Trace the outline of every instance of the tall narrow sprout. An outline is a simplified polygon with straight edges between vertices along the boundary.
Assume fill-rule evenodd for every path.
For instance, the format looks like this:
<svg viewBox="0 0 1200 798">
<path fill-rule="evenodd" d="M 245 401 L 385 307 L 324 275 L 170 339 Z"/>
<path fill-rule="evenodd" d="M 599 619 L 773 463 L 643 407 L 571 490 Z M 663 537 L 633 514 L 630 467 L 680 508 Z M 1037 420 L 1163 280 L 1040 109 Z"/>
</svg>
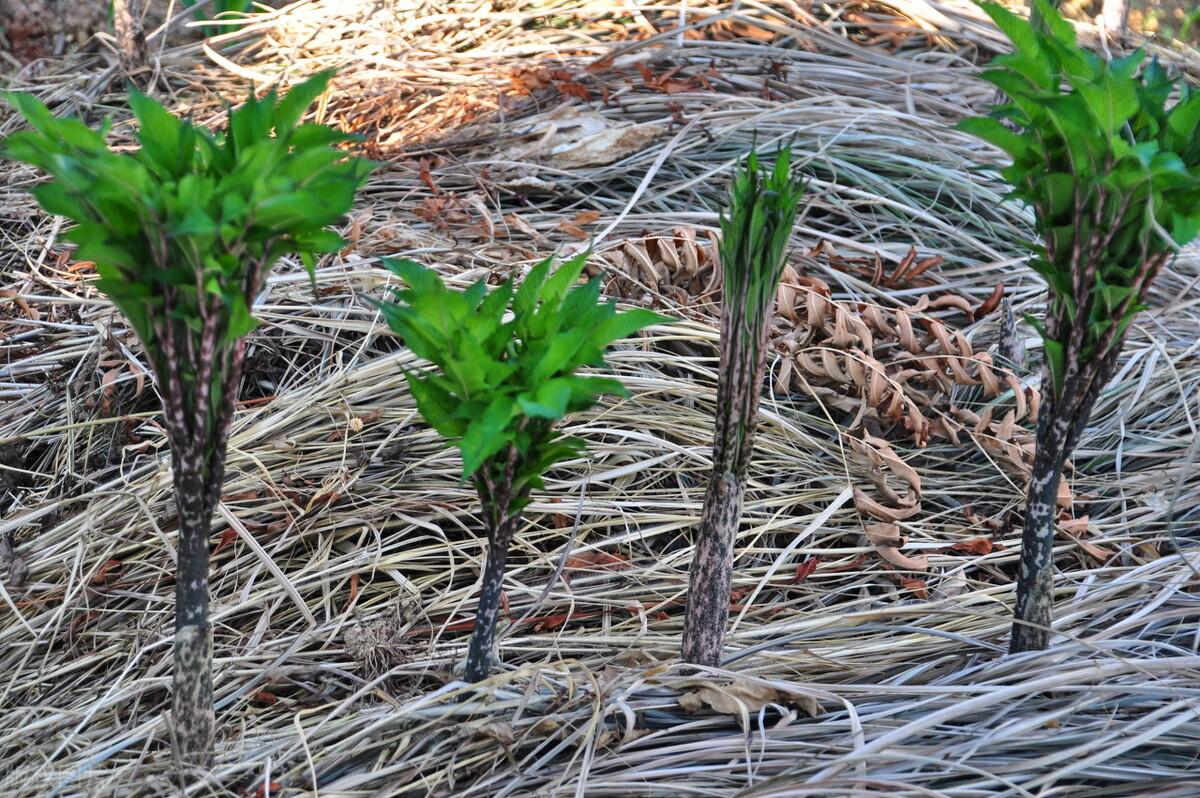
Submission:
<svg viewBox="0 0 1200 798">
<path fill-rule="evenodd" d="M 626 394 L 623 384 L 614 378 L 577 374 L 580 367 L 604 367 L 606 347 L 640 329 L 669 319 L 647 310 L 616 311 L 615 303 L 599 301 L 599 278 L 577 286 L 588 255 L 583 252 L 550 273 L 550 259 L 535 266 L 518 289 L 510 279 L 491 291 L 483 278 L 461 293 L 447 288 L 435 272 L 405 259 L 384 262 L 407 286 L 395 293 L 398 302 L 379 305 L 388 324 L 415 354 L 432 365 L 404 373 L 423 419 L 461 451 L 463 480 L 471 480 L 481 501 L 488 545 L 478 609 L 466 663 L 466 678 L 476 682 L 488 675 L 504 572 L 509 548 L 532 491 L 543 487 L 543 474 L 555 464 L 579 454 L 585 446 L 580 439 L 562 435 L 555 426 L 566 415 L 589 408 L 604 394 Z"/>
<path fill-rule="evenodd" d="M 713 466 L 697 533 L 695 558 L 692 564 L 682 644 L 683 661 L 692 664 L 718 666 L 728 618 L 734 543 L 740 520 L 745 480 L 751 454 L 765 369 L 769 324 L 803 185 L 791 176 L 789 149 L 779 152 L 772 168 L 761 164 L 753 152 L 737 171 L 731 187 L 728 212 L 721 216 L 722 238 L 719 249 L 723 280 L 720 363 L 713 451 Z"/>
<path fill-rule="evenodd" d="M 1114 372 L 1129 325 L 1143 308 L 1149 286 L 1165 263 L 1200 230 L 1200 91 L 1171 79 L 1156 61 L 1147 64 L 1141 51 L 1110 62 L 1077 46 L 1073 27 L 1046 0 L 1034 0 L 1040 21 L 1032 25 L 994 3 L 983 7 L 1014 44 L 1015 52 L 997 57 L 983 76 L 1010 98 L 987 118 L 966 119 L 959 126 L 1007 151 L 1013 162 L 1001 173 L 1013 188 L 1010 196 L 1031 205 L 1041 243 L 1031 246 L 1031 264 L 1048 283 L 1049 303 L 1044 320 L 1029 319 L 1043 336 L 1042 381 L 1044 398 L 1038 422 L 1036 452 L 1028 493 L 1011 649 L 1016 652 L 1047 647 L 1053 598 L 1052 549 L 1060 473 L 1080 438 L 1098 396 Z"/>
<path fill-rule="evenodd" d="M 139 126 L 137 153 L 114 152 L 106 146 L 107 125 L 98 132 L 73 119 L 56 119 L 44 105 L 24 93 L 6 96 L 32 127 L 3 141 L 4 156 L 31 164 L 51 177 L 32 190 L 43 209 L 76 223 L 65 237 L 78 245 L 76 257 L 96 262 L 100 288 L 124 314 L 142 344 L 163 403 L 179 527 L 176 578 L 173 728 L 183 763 L 204 766 L 213 760 L 212 633 L 208 618 L 208 575 L 211 515 L 221 495 L 228 437 L 243 366 L 246 335 L 258 324 L 250 312 L 269 268 L 284 254 L 299 254 L 311 269 L 313 253 L 336 251 L 344 242 L 326 227 L 342 218 L 369 170 L 369 162 L 348 156 L 332 146 L 349 138 L 325 126 L 299 123 L 308 106 L 326 89 L 331 73 L 322 73 L 279 98 L 273 91 L 260 100 L 251 99 L 229 115 L 227 132 L 216 134 L 173 115 L 155 101 L 131 89 L 129 99 Z"/>
</svg>

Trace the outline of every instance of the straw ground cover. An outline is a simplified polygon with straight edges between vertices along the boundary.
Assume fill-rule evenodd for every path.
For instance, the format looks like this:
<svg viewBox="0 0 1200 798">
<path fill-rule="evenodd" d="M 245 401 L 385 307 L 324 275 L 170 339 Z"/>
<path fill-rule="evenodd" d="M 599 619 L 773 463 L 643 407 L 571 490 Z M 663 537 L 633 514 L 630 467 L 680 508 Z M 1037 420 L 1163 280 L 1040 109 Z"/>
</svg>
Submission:
<svg viewBox="0 0 1200 798">
<path fill-rule="evenodd" d="M 486 14 L 473 7 L 301 2 L 207 47 L 150 40 L 154 86 L 206 123 L 247 83 L 343 67 L 318 117 L 359 131 L 389 164 L 371 179 L 345 233 L 352 245 L 317 268 L 317 300 L 299 263 L 271 277 L 260 301 L 213 539 L 212 609 L 219 736 L 213 780 L 194 794 L 453 795 L 1032 795 L 1053 788 L 1079 795 L 1194 795 L 1197 716 L 1197 469 L 1190 467 L 1200 391 L 1195 250 L 1165 268 L 1131 334 L 1111 390 L 1100 397 L 1069 474 L 1075 505 L 1056 539 L 1056 633 L 1050 654 L 1006 657 L 1023 484 L 986 435 L 932 436 L 922 445 L 884 414 L 874 430 L 920 478 L 920 510 L 897 522 L 905 545 L 873 544 L 852 489 L 886 505 L 876 463 L 857 445 L 856 412 L 816 377 L 779 381 L 782 357 L 768 364 L 779 391 L 764 397 L 737 550 L 726 669 L 699 682 L 677 668 L 690 549 L 710 462 L 716 381 L 714 285 L 667 291 L 625 264 L 669 235 L 681 260 L 701 259 L 731 167 L 754 140 L 765 147 L 792 135 L 813 202 L 795 229 L 792 268 L 829 286 L 832 301 L 896 312 L 928 295 L 960 295 L 978 309 L 1002 280 L 1016 316 L 1041 306 L 1041 285 L 1018 259 L 1030 218 L 998 201 L 1004 188 L 970 164 L 1000 158 L 950 125 L 993 99 L 973 70 L 1003 42 L 981 14 L 958 4 L 867 6 L 691 5 L 682 30 L 674 3 L 634 10 L 520 5 Z M 173 515 L 158 404 L 132 337 L 59 242 L 60 228 L 22 193 L 32 173 L 10 169 L 0 190 L 4 304 L 0 444 L 4 467 L 1 767 L 6 795 L 157 793 L 170 782 L 163 710 L 169 706 Z M 391 279 L 374 258 L 401 253 L 433 265 L 460 287 L 485 274 L 518 275 L 553 249 L 581 248 L 590 234 L 620 296 L 686 319 L 613 354 L 613 369 L 633 394 L 576 417 L 566 431 L 586 438 L 591 454 L 552 473 L 513 543 L 499 635 L 503 668 L 478 690 L 459 681 L 485 549 L 472 491 L 458 482 L 460 464 L 419 421 L 398 367 L 410 363 L 372 307 Z M 128 117 L 113 66 L 38 64 L 10 79 L 67 112 Z M 993 356 L 1030 350 L 1015 372 L 1026 385 L 1040 354 L 1029 328 L 1007 337 L 999 309 L 972 321 L 952 306 L 922 310 Z M 1005 416 L 1017 398 L 956 384 L 928 412 Z M 942 263 L 894 286 L 847 261 L 862 259 L 892 276 L 911 248 Z M 904 498 L 890 465 L 882 483 Z"/>
</svg>

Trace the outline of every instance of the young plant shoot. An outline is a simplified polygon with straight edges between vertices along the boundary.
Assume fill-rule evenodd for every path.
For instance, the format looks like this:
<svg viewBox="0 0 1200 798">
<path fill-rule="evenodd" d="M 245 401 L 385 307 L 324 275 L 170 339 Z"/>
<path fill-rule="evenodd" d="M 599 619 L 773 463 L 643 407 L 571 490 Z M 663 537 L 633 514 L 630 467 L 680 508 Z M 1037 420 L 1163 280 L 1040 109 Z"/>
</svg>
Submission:
<svg viewBox="0 0 1200 798">
<path fill-rule="evenodd" d="M 606 347 L 640 329 L 669 319 L 647 310 L 617 311 L 614 302 L 599 302 L 599 279 L 576 285 L 588 257 L 585 252 L 564 263 L 551 275 L 549 258 L 533 268 L 518 289 L 511 279 L 490 291 L 482 278 L 463 292 L 448 289 L 436 273 L 406 259 L 384 262 L 407 286 L 396 291 L 398 302 L 379 305 L 385 319 L 413 353 L 433 366 L 404 372 L 422 418 L 461 451 L 463 480 L 471 480 L 480 498 L 489 545 L 474 629 L 466 663 L 466 679 L 475 682 L 488 676 L 503 577 L 509 547 L 532 490 L 543 488 L 543 474 L 553 465 L 581 453 L 584 441 L 558 433 L 555 424 L 566 415 L 592 407 L 602 394 L 627 394 L 618 379 L 576 373 L 582 366 L 603 367 Z"/>
<path fill-rule="evenodd" d="M 697 533 L 695 555 L 691 569 L 681 654 L 687 664 L 719 666 L 728 618 L 734 543 L 740 520 L 745 480 L 752 450 L 767 353 L 769 324 L 803 185 L 791 176 L 789 148 L 779 152 L 772 168 L 761 164 L 753 152 L 734 174 L 727 213 L 722 214 L 719 254 L 723 275 L 720 358 L 713 452 L 713 465 Z"/>
<path fill-rule="evenodd" d="M 33 165 L 52 178 L 31 190 L 44 209 L 76 223 L 65 237 L 78 245 L 75 257 L 96 262 L 98 286 L 122 312 L 142 344 L 163 403 L 178 521 L 174 658 L 174 730 L 183 764 L 205 766 L 211 762 L 214 718 L 212 691 L 212 633 L 208 618 L 208 576 L 211 515 L 221 495 L 228 437 L 243 366 L 245 336 L 257 325 L 250 311 L 269 268 L 284 254 L 299 254 L 311 271 L 314 253 L 336 251 L 344 242 L 326 227 L 343 218 L 371 165 L 330 146 L 350 137 L 322 125 L 299 123 L 308 106 L 325 90 L 331 75 L 323 72 L 279 98 L 274 91 L 231 112 L 227 132 L 216 134 L 171 114 L 159 103 L 130 89 L 129 101 L 138 123 L 139 151 L 118 153 L 106 147 L 107 124 L 98 132 L 73 119 L 56 119 L 44 105 L 24 93 L 6 96 L 33 129 L 11 134 L 3 144 L 4 156 Z"/>
<path fill-rule="evenodd" d="M 1034 0 L 1041 21 L 1033 25 L 994 3 L 982 6 L 1014 44 L 1016 52 L 997 57 L 983 76 L 1010 98 L 987 118 L 966 119 L 959 127 L 999 147 L 1013 159 L 1001 175 L 1014 187 L 1010 195 L 1032 207 L 1040 243 L 1031 247 L 1031 264 L 1049 285 L 1049 301 L 1044 321 L 1029 320 L 1042 335 L 1044 356 L 1041 372 L 1043 399 L 1038 421 L 1035 458 L 1028 490 L 1011 651 L 1041 650 L 1047 646 L 1053 600 L 1052 549 L 1061 469 L 1079 441 L 1098 396 L 1114 372 L 1128 326 L 1143 308 L 1148 288 L 1164 264 L 1200 230 L 1200 92 L 1172 80 L 1156 62 L 1145 63 L 1142 51 L 1109 62 L 1077 46 L 1073 27 L 1045 0 Z"/>
</svg>

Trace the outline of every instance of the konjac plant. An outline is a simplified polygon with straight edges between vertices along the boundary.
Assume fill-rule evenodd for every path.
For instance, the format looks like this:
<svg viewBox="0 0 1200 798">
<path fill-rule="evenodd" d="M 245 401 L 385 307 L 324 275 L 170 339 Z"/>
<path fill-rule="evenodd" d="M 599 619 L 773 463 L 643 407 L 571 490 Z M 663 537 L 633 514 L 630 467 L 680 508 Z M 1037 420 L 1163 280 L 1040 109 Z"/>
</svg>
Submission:
<svg viewBox="0 0 1200 798">
<path fill-rule="evenodd" d="M 4 156 L 33 165 L 51 178 L 31 190 L 43 209 L 75 223 L 65 237 L 79 246 L 74 256 L 96 263 L 98 288 L 119 308 L 136 334 L 155 375 L 170 450 L 178 526 L 174 652 L 173 728 L 182 763 L 201 766 L 211 764 L 214 721 L 208 579 L 211 516 L 221 494 L 228 438 L 243 367 L 246 335 L 258 324 L 250 311 L 270 267 L 284 255 L 298 254 L 312 272 L 313 254 L 338 250 L 344 241 L 327 227 L 343 218 L 371 166 L 333 146 L 350 137 L 322 125 L 299 123 L 307 108 L 326 88 L 331 75 L 323 72 L 280 97 L 273 91 L 261 99 L 251 98 L 229 114 L 227 130 L 216 134 L 176 116 L 153 99 L 131 90 L 128 98 L 137 121 L 139 150 L 116 152 L 106 145 L 107 124 L 97 131 L 74 119 L 59 119 L 32 96 L 14 93 L 5 96 L 33 129 L 14 133 L 3 142 Z"/>
<path fill-rule="evenodd" d="M 555 426 L 564 416 L 591 408 L 603 394 L 626 395 L 625 387 L 616 378 L 577 373 L 581 367 L 605 367 L 605 348 L 643 328 L 670 319 L 642 308 L 618 312 L 614 302 L 601 302 L 599 278 L 577 285 L 588 256 L 583 252 L 551 272 L 551 259 L 540 262 L 516 288 L 512 278 L 490 291 L 484 278 L 462 292 L 449 289 L 435 272 L 409 260 L 385 260 L 385 264 L 406 286 L 395 291 L 396 301 L 378 305 L 389 327 L 429 366 L 404 371 L 421 417 L 462 453 L 462 479 L 471 481 L 481 502 L 488 546 L 475 622 L 465 665 L 465 678 L 477 682 L 489 674 L 507 553 L 533 490 L 544 487 L 543 474 L 555 464 L 581 454 L 584 441 L 561 434 Z"/>
<path fill-rule="evenodd" d="M 772 166 L 762 165 L 754 152 L 740 165 L 731 185 L 728 211 L 721 216 L 719 253 L 723 283 L 719 369 L 712 469 L 703 506 L 691 570 L 682 643 L 683 662 L 696 665 L 717 666 L 720 660 L 728 620 L 734 544 L 740 520 L 747 470 L 752 453 L 760 396 L 764 379 L 771 316 L 803 187 L 802 182 L 791 175 L 790 149 L 781 149 Z"/>
<path fill-rule="evenodd" d="M 987 117 L 967 119 L 959 127 L 999 147 L 1013 159 L 1001 174 L 1013 186 L 1010 196 L 1031 206 L 1040 243 L 1031 246 L 1031 265 L 1046 281 L 1050 294 L 1044 320 L 1030 319 L 1042 336 L 1044 357 L 1040 373 L 1044 397 L 1038 421 L 1035 459 L 1028 488 L 1011 651 L 1041 650 L 1048 644 L 1053 600 L 1052 554 L 1058 487 L 1065 461 L 1075 449 L 1097 399 L 1114 372 L 1129 325 L 1144 307 L 1148 288 L 1165 264 L 1200 232 L 1200 92 L 1171 78 L 1157 62 L 1146 63 L 1142 51 L 1109 61 L 1077 46 L 1073 27 L 1045 0 L 1036 0 L 1037 19 L 1033 25 L 994 3 L 982 7 L 1014 44 L 1015 52 L 997 57 L 982 75 L 1009 98 Z"/>
</svg>

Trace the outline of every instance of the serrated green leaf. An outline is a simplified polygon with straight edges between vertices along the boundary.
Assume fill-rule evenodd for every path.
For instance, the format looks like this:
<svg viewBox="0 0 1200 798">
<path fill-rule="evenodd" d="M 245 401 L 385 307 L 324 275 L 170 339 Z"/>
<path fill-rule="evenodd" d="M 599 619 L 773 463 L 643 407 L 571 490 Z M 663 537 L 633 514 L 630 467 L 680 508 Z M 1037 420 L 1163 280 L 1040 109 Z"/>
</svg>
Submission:
<svg viewBox="0 0 1200 798">
<path fill-rule="evenodd" d="M 563 298 L 569 288 L 577 282 L 587 263 L 591 250 L 585 250 L 560 265 L 541 287 L 538 294 L 539 300 L 545 303 L 556 304 Z"/>
<path fill-rule="evenodd" d="M 658 324 L 664 324 L 673 322 L 672 318 L 644 309 L 637 308 L 618 313 L 599 326 L 592 335 L 592 339 L 598 345 L 603 347 L 614 341 L 621 340 L 644 328 Z"/>
<path fill-rule="evenodd" d="M 139 125 L 138 138 L 142 148 L 140 156 L 146 163 L 165 177 L 177 177 L 190 168 L 194 150 L 188 132 L 189 127 L 160 104 L 130 86 L 127 99 Z"/>
<path fill-rule="evenodd" d="M 463 463 L 463 480 L 468 479 L 493 455 L 506 448 L 511 438 L 505 434 L 516 413 L 516 404 L 509 396 L 497 395 L 491 401 L 480 417 L 470 422 L 462 439 L 461 448 Z"/>
<path fill-rule="evenodd" d="M 980 8 L 990 17 L 993 22 L 1009 39 L 1019 51 L 1031 56 L 1040 56 L 1041 50 L 1034 32 L 1029 23 L 998 3 L 990 2 L 980 3 Z"/>
<path fill-rule="evenodd" d="M 512 308 L 519 320 L 530 319 L 536 306 L 541 289 L 549 273 L 552 259 L 547 258 L 536 265 L 527 275 L 514 295 Z"/>
<path fill-rule="evenodd" d="M 1029 156 L 1030 144 L 1024 137 L 1006 128 L 998 120 L 986 117 L 970 117 L 962 120 L 955 125 L 955 129 L 975 136 L 992 144 L 1007 153 L 1014 159 L 1022 159 Z"/>
<path fill-rule="evenodd" d="M 274 125 L 277 135 L 282 135 L 296 127 L 304 113 L 311 105 L 326 89 L 336 70 L 325 70 L 315 74 L 306 80 L 292 88 L 279 103 L 274 115 Z"/>
<path fill-rule="evenodd" d="M 1076 89 L 1084 99 L 1093 117 L 1106 133 L 1115 134 L 1139 109 L 1139 101 L 1133 81 L 1107 73 L 1096 82 L 1078 81 L 1074 83 Z"/>
<path fill-rule="evenodd" d="M 535 391 L 524 394 L 518 399 L 520 409 L 527 415 L 555 421 L 561 418 L 565 415 L 573 393 L 573 386 L 567 378 L 559 378 L 550 380 L 537 387 Z"/>
</svg>

